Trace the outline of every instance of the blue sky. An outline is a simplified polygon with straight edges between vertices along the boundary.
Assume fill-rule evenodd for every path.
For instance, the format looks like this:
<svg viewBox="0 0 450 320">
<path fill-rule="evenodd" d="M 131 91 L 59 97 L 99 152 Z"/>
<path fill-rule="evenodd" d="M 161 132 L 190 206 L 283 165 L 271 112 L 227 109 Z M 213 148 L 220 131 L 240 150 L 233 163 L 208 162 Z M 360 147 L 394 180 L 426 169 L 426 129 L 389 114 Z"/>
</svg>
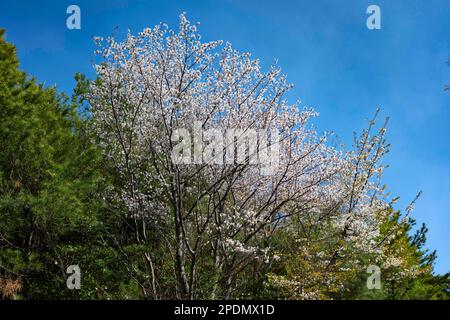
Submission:
<svg viewBox="0 0 450 320">
<path fill-rule="evenodd" d="M 450 84 L 450 68 L 445 64 L 450 54 L 450 3 L 446 0 L 424 0 L 370 1 L 357 0 L 335 1 L 330 0 L 298 1 L 193 1 L 128 1 L 120 0 L 98 1 L 24 1 L 2 0 L 0 4 L 0 27 L 7 29 L 7 40 L 16 45 L 22 68 L 47 85 L 56 85 L 61 90 L 70 93 L 74 85 L 73 76 L 78 71 L 92 77 L 94 73 L 91 62 L 94 58 L 92 35 L 110 35 L 117 26 L 123 34 L 129 27 L 134 34 L 149 26 L 164 22 L 175 28 L 180 13 L 186 10 L 189 21 L 201 22 L 200 30 L 205 40 L 227 40 L 240 50 L 249 51 L 266 66 L 277 60 L 295 87 L 289 95 L 292 100 L 300 99 L 306 105 L 314 108 L 321 113 L 314 123 L 319 130 L 334 130 L 346 144 L 350 145 L 353 131 L 363 128 L 378 106 L 382 108 L 381 117 L 391 117 L 388 138 L 393 147 L 385 160 L 390 166 L 385 175 L 385 181 L 393 195 L 400 196 L 399 210 L 405 208 L 419 190 L 424 191 L 412 215 L 419 223 L 424 222 L 429 226 L 428 248 L 438 250 L 437 273 L 450 272 L 450 91 L 443 92 L 443 84 Z M 66 25 L 66 8 L 71 4 L 77 4 L 81 9 L 81 30 L 67 30 Z M 381 7 L 381 30 L 368 30 L 366 26 L 366 9 L 371 3 Z"/>
</svg>

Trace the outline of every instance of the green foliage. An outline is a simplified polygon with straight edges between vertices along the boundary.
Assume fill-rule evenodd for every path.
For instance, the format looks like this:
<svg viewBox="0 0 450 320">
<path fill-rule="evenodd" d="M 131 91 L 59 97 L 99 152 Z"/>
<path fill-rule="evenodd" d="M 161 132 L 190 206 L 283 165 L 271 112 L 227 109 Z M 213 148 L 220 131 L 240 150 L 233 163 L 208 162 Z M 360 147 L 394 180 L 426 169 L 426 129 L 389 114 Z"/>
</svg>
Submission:
<svg viewBox="0 0 450 320">
<path fill-rule="evenodd" d="M 22 289 L 20 293 L 22 298 L 41 298 L 64 297 L 65 279 L 65 268 L 78 261 L 74 258 L 83 251 L 90 252 L 89 246 L 95 246 L 98 232 L 102 227 L 98 217 L 99 203 L 95 200 L 96 190 L 101 186 L 102 178 L 97 167 L 98 152 L 89 141 L 76 111 L 78 104 L 75 98 L 70 102 L 66 97 L 57 95 L 55 88 L 45 88 L 19 70 L 14 47 L 3 40 L 4 31 L 0 31 L 0 116 L 2 123 L 0 130 L 0 229 L 0 278 L 20 280 Z"/>
<path fill-rule="evenodd" d="M 392 233 L 392 230 L 396 230 L 396 235 L 393 239 L 383 244 L 386 257 L 399 257 L 402 261 L 400 265 L 396 266 L 385 266 L 381 268 L 381 279 L 382 286 L 380 290 L 368 290 L 366 284 L 367 275 L 361 274 L 350 280 L 346 286 L 352 289 L 340 298 L 353 299 L 360 299 L 423 300 L 446 299 L 450 299 L 450 273 L 443 275 L 435 275 L 433 271 L 433 267 L 436 257 L 436 252 L 429 252 L 425 248 L 427 228 L 424 223 L 411 237 L 412 229 L 416 222 L 412 219 L 406 219 L 400 220 L 400 216 L 397 212 L 393 217 L 385 222 L 384 231 L 380 238 L 384 240 L 388 234 Z M 377 257 L 370 257 L 369 262 L 375 261 Z"/>
</svg>

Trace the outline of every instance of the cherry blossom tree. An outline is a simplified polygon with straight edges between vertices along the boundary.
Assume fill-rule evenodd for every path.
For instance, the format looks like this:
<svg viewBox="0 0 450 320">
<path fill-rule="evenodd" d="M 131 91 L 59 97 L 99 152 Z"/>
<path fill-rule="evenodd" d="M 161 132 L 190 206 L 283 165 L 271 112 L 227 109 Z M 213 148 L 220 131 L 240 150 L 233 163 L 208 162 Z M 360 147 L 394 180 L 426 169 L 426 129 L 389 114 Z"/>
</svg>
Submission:
<svg viewBox="0 0 450 320">
<path fill-rule="evenodd" d="M 92 107 L 93 129 L 105 156 L 115 169 L 119 183 L 104 196 L 125 205 L 124 219 L 128 221 L 138 243 L 147 245 L 156 238 L 173 259 L 177 298 L 233 298 L 238 293 L 241 273 L 250 270 L 254 274 L 269 269 L 276 256 L 270 245 L 270 239 L 277 230 L 292 228 L 294 220 L 315 230 L 331 223 L 334 238 L 337 234 L 342 241 L 323 256 L 323 273 L 332 268 L 343 254 L 348 242 L 363 252 L 377 250 L 375 240 L 379 234 L 379 224 L 388 205 L 385 200 L 384 188 L 378 183 L 384 168 L 379 162 L 388 149 L 384 139 L 385 126 L 372 136 L 373 122 L 357 141 L 354 151 L 345 152 L 329 144 L 330 134 L 319 135 L 309 122 L 317 114 L 313 109 L 301 107 L 300 102 L 290 104 L 284 96 L 292 86 L 275 63 L 266 72 L 249 53 L 242 53 L 219 41 L 203 42 L 197 30 L 182 13 L 178 32 L 163 24 L 148 28 L 136 35 L 129 33 L 124 40 L 96 38 L 100 60 L 95 66 L 97 78 L 90 88 L 89 100 Z M 142 284 L 144 294 L 160 299 L 156 258 L 150 249 L 144 255 L 148 268 L 148 284 Z M 266 140 L 249 133 L 255 130 L 264 133 Z M 229 139 L 226 130 L 234 132 Z"/>
</svg>

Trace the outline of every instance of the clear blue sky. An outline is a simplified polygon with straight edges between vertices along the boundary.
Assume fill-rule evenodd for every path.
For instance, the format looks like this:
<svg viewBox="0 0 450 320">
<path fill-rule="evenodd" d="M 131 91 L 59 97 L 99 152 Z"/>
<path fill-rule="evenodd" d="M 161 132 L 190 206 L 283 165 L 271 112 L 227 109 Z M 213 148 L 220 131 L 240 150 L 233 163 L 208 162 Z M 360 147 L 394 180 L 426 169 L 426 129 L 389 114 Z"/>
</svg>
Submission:
<svg viewBox="0 0 450 320">
<path fill-rule="evenodd" d="M 319 130 L 334 130 L 346 144 L 350 144 L 353 130 L 360 130 L 378 106 L 382 107 L 382 116 L 391 116 L 388 138 L 392 144 L 392 150 L 386 160 L 391 165 L 384 178 L 392 194 L 401 196 L 399 209 L 403 209 L 419 190 L 424 190 L 413 214 L 419 223 L 424 222 L 429 226 L 428 247 L 438 251 L 437 272 L 443 273 L 450 269 L 450 91 L 443 92 L 444 83 L 450 84 L 450 69 L 445 63 L 450 53 L 450 4 L 449 0 L 343 1 L 324 0 L 298 1 L 201 1 L 197 0 L 141 1 L 112 0 L 106 1 L 24 1 L 2 0 L 0 4 L 0 27 L 7 29 L 7 39 L 17 46 L 22 68 L 47 85 L 57 85 L 58 89 L 70 93 L 74 84 L 73 75 L 78 71 L 92 77 L 93 71 L 90 61 L 94 58 L 92 35 L 110 35 L 116 26 L 123 33 L 128 28 L 135 33 L 148 26 L 163 22 L 176 27 L 180 12 L 186 11 L 190 21 L 201 22 L 200 31 L 206 40 L 227 40 L 240 50 L 250 51 L 267 66 L 277 58 L 288 78 L 295 86 L 289 97 L 301 99 L 305 105 L 313 107 L 321 113 L 315 124 Z M 81 30 L 70 31 L 66 27 L 66 7 L 75 3 L 81 7 Z M 381 30 L 367 30 L 366 25 L 366 9 L 370 3 L 381 7 Z"/>
</svg>

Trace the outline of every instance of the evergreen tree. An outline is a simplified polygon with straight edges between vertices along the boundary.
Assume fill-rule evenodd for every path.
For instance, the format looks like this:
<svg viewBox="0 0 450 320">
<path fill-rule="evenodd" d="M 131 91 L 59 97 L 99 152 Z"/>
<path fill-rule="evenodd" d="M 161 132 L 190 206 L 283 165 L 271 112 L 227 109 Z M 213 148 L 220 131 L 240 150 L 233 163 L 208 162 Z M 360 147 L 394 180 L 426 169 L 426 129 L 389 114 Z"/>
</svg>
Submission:
<svg viewBox="0 0 450 320">
<path fill-rule="evenodd" d="M 96 170 L 96 150 L 88 143 L 76 111 L 77 101 L 57 94 L 55 88 L 45 88 L 20 70 L 14 46 L 4 41 L 4 31 L 0 30 L 0 37 L 0 184 L 0 276 L 4 288 L 11 288 L 11 284 L 16 284 L 16 290 L 4 290 L 3 295 L 13 297 L 19 293 L 24 298 L 43 298 L 60 297 L 65 287 L 65 271 L 68 265 L 80 263 L 76 257 L 82 249 L 78 245 L 89 246 L 99 226 L 95 211 L 95 202 L 91 200 L 101 178 Z"/>
</svg>

